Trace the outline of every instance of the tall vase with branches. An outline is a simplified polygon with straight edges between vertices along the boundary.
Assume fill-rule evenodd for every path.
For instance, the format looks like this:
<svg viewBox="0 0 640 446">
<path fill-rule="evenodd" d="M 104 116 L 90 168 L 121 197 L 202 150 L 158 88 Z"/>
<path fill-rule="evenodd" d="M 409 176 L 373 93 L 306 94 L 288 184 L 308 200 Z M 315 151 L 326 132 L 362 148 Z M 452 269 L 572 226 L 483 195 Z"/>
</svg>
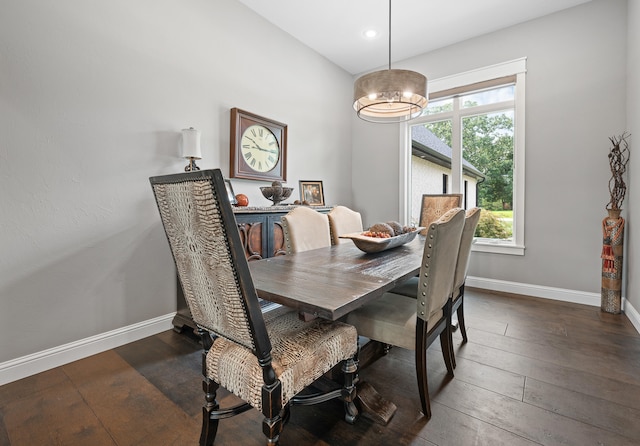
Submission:
<svg viewBox="0 0 640 446">
<path fill-rule="evenodd" d="M 608 157 L 612 176 L 609 182 L 610 199 L 606 207 L 608 214 L 602 222 L 603 235 L 602 266 L 601 311 L 617 314 L 621 313 L 621 305 L 624 231 L 625 220 L 620 216 L 622 204 L 626 194 L 626 185 L 624 181 L 624 176 L 629 159 L 629 142 L 630 134 L 625 132 L 621 135 L 608 138 L 612 145 Z"/>
</svg>

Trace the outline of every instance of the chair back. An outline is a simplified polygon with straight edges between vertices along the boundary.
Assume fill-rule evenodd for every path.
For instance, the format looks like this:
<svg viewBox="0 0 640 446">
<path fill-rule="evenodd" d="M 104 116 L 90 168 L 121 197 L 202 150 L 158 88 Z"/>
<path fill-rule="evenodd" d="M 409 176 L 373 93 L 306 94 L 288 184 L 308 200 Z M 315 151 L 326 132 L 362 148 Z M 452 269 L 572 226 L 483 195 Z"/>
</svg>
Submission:
<svg viewBox="0 0 640 446">
<path fill-rule="evenodd" d="M 282 217 L 282 224 L 285 241 L 286 251 L 289 254 L 325 247 L 331 246 L 331 240 L 328 216 L 306 206 L 299 206 L 294 209 Z"/>
<path fill-rule="evenodd" d="M 334 246 L 342 242 L 351 242 L 347 239 L 340 239 L 339 236 L 345 234 L 359 232 L 363 232 L 363 227 L 361 215 L 359 212 L 354 211 L 347 207 L 343 206 L 336 206 L 327 214 L 329 221 L 331 236 L 331 241 Z"/>
<path fill-rule="evenodd" d="M 150 180 L 164 228 L 173 256 L 186 301 L 196 324 L 220 336 L 254 351 L 259 360 L 270 359 L 271 346 L 255 289 L 244 253 L 235 219 L 227 194 L 222 174 L 219 169 L 153 177 Z"/>
<path fill-rule="evenodd" d="M 428 228 L 430 224 L 438 219 L 448 211 L 454 208 L 458 208 L 462 207 L 462 194 L 424 194 L 422 198 L 420 214 L 419 226 Z M 427 228 L 421 232 L 424 236 L 427 232 Z"/>
<path fill-rule="evenodd" d="M 457 290 L 465 283 L 470 256 L 470 252 L 476 228 L 480 217 L 481 209 L 476 207 L 467 211 L 466 213 L 464 226 L 460 242 L 460 245 L 456 267 L 453 290 L 454 296 L 457 294 Z"/>
<path fill-rule="evenodd" d="M 462 232 L 465 220 L 464 210 L 460 208 L 454 208 L 443 215 L 437 220 L 429 225 L 428 229 L 420 272 L 417 294 L 417 317 L 428 321 L 431 315 L 441 310 L 452 293 L 454 276 Z"/>
</svg>

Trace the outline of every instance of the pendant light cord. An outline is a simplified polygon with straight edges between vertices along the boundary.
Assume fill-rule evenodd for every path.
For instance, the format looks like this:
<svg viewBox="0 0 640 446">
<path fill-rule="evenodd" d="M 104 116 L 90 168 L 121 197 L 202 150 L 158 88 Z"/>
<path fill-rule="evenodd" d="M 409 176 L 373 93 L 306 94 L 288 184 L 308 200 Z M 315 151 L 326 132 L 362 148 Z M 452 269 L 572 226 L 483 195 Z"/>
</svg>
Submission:
<svg viewBox="0 0 640 446">
<path fill-rule="evenodd" d="M 391 0 L 389 0 L 389 54 L 388 69 L 391 70 Z"/>
</svg>

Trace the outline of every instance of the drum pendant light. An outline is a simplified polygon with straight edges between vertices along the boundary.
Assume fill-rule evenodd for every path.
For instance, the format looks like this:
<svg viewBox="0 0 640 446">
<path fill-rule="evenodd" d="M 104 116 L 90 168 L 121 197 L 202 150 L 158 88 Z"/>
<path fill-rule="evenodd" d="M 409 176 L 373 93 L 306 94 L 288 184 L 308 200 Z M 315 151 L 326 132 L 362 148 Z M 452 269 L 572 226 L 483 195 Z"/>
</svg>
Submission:
<svg viewBox="0 0 640 446">
<path fill-rule="evenodd" d="M 388 69 L 366 74 L 357 79 L 354 85 L 354 102 L 353 106 L 360 118 L 366 121 L 377 123 L 396 123 L 410 120 L 420 115 L 423 109 L 428 104 L 427 93 L 427 78 L 422 74 L 409 70 L 391 69 L 391 0 L 389 0 L 389 58 Z"/>
</svg>

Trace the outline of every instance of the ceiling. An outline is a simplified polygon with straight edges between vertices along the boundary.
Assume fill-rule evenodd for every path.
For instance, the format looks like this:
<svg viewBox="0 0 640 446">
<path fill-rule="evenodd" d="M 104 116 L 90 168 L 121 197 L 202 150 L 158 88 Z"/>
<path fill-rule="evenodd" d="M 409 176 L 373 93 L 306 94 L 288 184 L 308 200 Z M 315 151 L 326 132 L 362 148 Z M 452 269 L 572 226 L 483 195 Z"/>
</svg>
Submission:
<svg viewBox="0 0 640 446">
<path fill-rule="evenodd" d="M 313 2 L 301 0 L 238 0 L 272 23 L 352 74 L 357 74 L 388 65 L 389 59 L 389 4 L 387 0 L 320 0 Z M 391 44 L 392 62 L 412 57 L 458 42 L 581 4 L 591 0 L 394 0 L 392 6 Z M 362 34 L 368 29 L 378 30 L 378 37 L 367 40 Z"/>
</svg>

